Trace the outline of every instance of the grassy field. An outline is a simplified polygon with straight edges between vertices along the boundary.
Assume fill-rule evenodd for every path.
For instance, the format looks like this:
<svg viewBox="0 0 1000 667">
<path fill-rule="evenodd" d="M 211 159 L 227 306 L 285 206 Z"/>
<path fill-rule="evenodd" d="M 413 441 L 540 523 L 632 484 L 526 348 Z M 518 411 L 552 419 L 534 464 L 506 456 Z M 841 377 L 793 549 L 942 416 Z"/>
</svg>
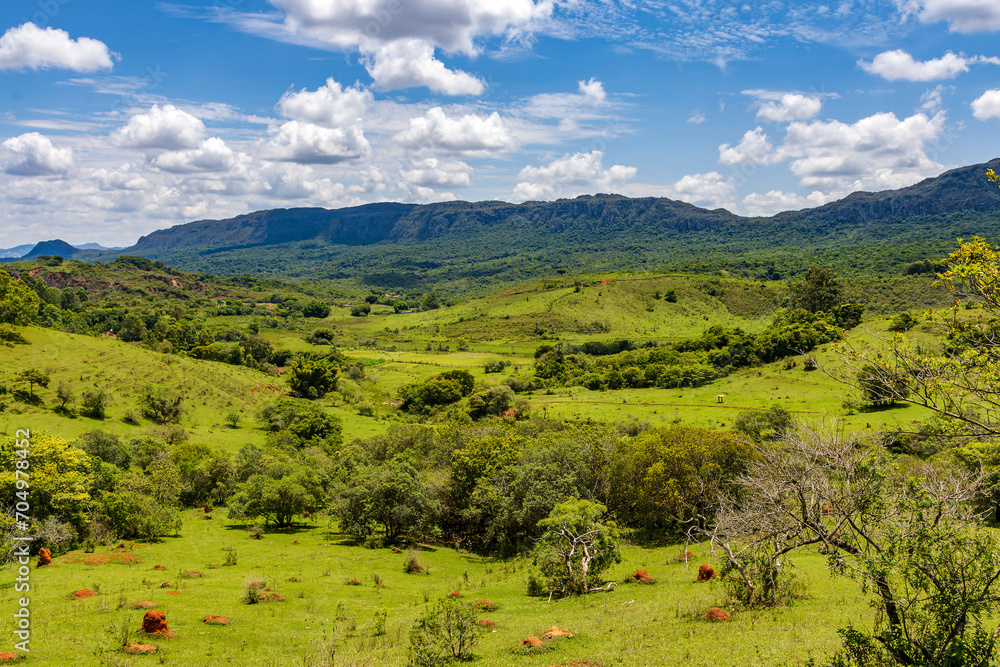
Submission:
<svg viewBox="0 0 1000 667">
<path fill-rule="evenodd" d="M 100 563 L 104 558 L 121 559 L 122 550 L 102 548 L 92 555 L 76 551 L 55 559 L 50 567 L 32 570 L 32 662 L 63 665 L 132 665 L 156 663 L 189 667 L 205 665 L 405 665 L 410 624 L 435 599 L 457 590 L 468 601 L 487 599 L 499 605 L 498 611 L 482 615 L 497 623 L 476 648 L 476 664 L 493 666 L 548 665 L 588 660 L 607 667 L 681 664 L 708 667 L 719 665 L 800 665 L 810 656 L 821 657 L 838 647 L 836 628 L 852 623 L 868 625 L 872 614 L 853 581 L 833 578 L 824 570 L 825 559 L 811 550 L 793 558 L 795 575 L 804 586 L 804 596 L 791 606 L 765 611 L 735 612 L 731 623 L 709 623 L 702 618 L 711 606 L 727 607 L 725 588 L 717 582 L 693 584 L 700 562 L 718 566 L 718 561 L 697 545 L 693 561 L 676 563 L 681 546 L 654 548 L 626 547 L 624 561 L 610 572 L 609 579 L 624 581 L 639 568 L 646 568 L 658 583 L 646 586 L 623 583 L 609 593 L 551 602 L 526 596 L 527 560 L 496 561 L 445 548 L 424 545 L 418 557 L 430 574 L 408 575 L 401 571 L 405 554 L 357 547 L 322 524 L 266 534 L 259 542 L 225 519 L 221 509 L 212 521 L 201 520 L 189 511 L 180 535 L 156 544 L 127 544 L 136 564 Z M 144 612 L 130 606 L 148 600 L 164 613 L 175 637 L 168 640 L 132 636 L 131 641 L 156 645 L 160 650 L 157 656 L 130 656 L 112 650 L 123 626 L 138 631 Z M 539 635 L 554 624 L 572 631 L 575 637 L 555 640 L 541 655 L 516 655 L 512 650 L 528 635 Z M 263 580 L 286 600 L 249 605 L 240 602 L 244 582 L 250 575 Z M 14 568 L 0 568 L 0 609 L 15 608 Z M 0 615 L 0 637 L 11 637 L 14 619 L 7 613 Z M 231 619 L 228 627 L 208 625 L 201 620 L 211 614 Z M 378 611 L 386 612 L 385 635 L 375 636 L 375 618 Z M 81 589 L 99 590 L 99 596 L 74 600 L 69 595 Z M 237 565 L 217 568 L 229 553 L 237 553 Z M 200 577 L 184 578 L 187 571 L 199 571 Z M 375 587 L 376 575 L 386 586 Z M 355 578 L 361 586 L 346 585 Z"/>
</svg>

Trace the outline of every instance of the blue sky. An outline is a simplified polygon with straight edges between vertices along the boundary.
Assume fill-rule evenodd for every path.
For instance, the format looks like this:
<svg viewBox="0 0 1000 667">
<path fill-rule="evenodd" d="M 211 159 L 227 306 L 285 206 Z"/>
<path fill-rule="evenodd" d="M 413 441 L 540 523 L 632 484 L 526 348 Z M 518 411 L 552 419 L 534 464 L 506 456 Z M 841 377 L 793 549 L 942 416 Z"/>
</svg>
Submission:
<svg viewBox="0 0 1000 667">
<path fill-rule="evenodd" d="M 900 188 L 953 167 L 997 158 L 1000 123 L 1000 3 L 983 0 L 868 0 L 820 3 L 624 0 L 201 0 L 166 2 L 106 0 L 8 0 L 0 6 L 0 248 L 47 239 L 127 245 L 149 231 L 197 219 L 226 217 L 259 209 L 301 206 L 341 207 L 375 201 L 546 200 L 600 192 L 669 197 L 751 216 L 818 205 L 856 191 Z"/>
</svg>

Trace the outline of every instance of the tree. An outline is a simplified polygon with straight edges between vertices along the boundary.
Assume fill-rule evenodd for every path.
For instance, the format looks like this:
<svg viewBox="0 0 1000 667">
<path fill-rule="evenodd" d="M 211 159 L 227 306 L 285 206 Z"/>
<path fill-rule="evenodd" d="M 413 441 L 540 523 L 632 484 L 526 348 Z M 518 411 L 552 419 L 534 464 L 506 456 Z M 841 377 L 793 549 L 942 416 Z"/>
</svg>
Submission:
<svg viewBox="0 0 1000 667">
<path fill-rule="evenodd" d="M 1000 607 L 1000 540 L 980 527 L 968 504 L 982 480 L 979 476 L 925 467 L 908 476 L 898 473 L 883 447 L 844 432 L 835 425 L 827 428 L 802 427 L 787 434 L 776 446 L 760 447 L 758 457 L 739 481 L 739 491 L 723 499 L 713 528 L 705 532 L 729 560 L 723 576 L 734 578 L 742 600 L 752 604 L 772 604 L 781 598 L 781 580 L 789 553 L 808 545 L 820 545 L 835 572 L 858 577 L 880 611 L 873 630 L 841 629 L 845 645 L 836 665 L 987 665 L 998 636 L 983 626 Z"/>
<path fill-rule="evenodd" d="M 15 376 L 16 381 L 29 383 L 29 395 L 34 398 L 33 387 L 36 383 L 41 387 L 47 387 L 50 381 L 50 376 L 45 372 L 34 369 L 26 369 L 18 372 Z"/>
<path fill-rule="evenodd" d="M 515 398 L 514 392 L 508 385 L 500 385 L 472 395 L 469 399 L 469 414 L 474 419 L 479 419 L 491 415 L 496 416 L 501 415 L 512 408 Z"/>
<path fill-rule="evenodd" d="M 175 423 L 179 422 L 182 412 L 181 404 L 184 398 L 179 394 L 175 394 L 159 387 L 145 386 L 139 396 L 139 400 L 143 416 L 156 424 Z"/>
<path fill-rule="evenodd" d="M 36 293 L 23 282 L 14 280 L 8 273 L 0 270 L 0 324 L 15 325 L 29 325 L 38 312 L 41 301 Z"/>
<path fill-rule="evenodd" d="M 993 247 L 978 237 L 963 243 L 949 257 L 947 270 L 938 282 L 956 293 L 954 305 L 940 321 L 945 327 L 944 347 L 937 351 L 928 349 L 904 335 L 883 335 L 868 343 L 839 347 L 844 369 L 830 374 L 869 397 L 884 402 L 904 402 L 925 407 L 940 415 L 946 435 L 968 438 L 1000 436 L 1000 395 L 996 391 L 1000 369 L 1000 269 L 1000 258 Z M 966 304 L 977 306 L 986 314 L 974 319 L 961 316 Z"/>
<path fill-rule="evenodd" d="M 447 662 L 467 660 L 472 647 L 478 642 L 483 630 L 477 623 L 478 615 L 476 608 L 472 604 L 463 602 L 455 598 L 445 597 L 415 621 L 410 632 L 410 664 L 416 667 L 437 667 Z"/>
<path fill-rule="evenodd" d="M 328 413 L 322 408 L 305 401 L 292 399 L 283 399 L 276 404 L 267 406 L 261 410 L 258 416 L 265 430 L 270 433 L 269 440 L 275 443 L 287 443 L 298 449 L 313 446 L 329 449 L 340 444 L 342 440 L 340 419 Z"/>
<path fill-rule="evenodd" d="M 833 269 L 822 267 L 813 264 L 809 268 L 803 281 L 796 284 L 793 290 L 793 299 L 797 306 L 814 313 L 819 312 L 831 312 L 842 300 L 843 290 Z"/>
<path fill-rule="evenodd" d="M 318 301 L 311 301 L 303 306 L 302 311 L 304 317 L 311 318 L 325 318 L 329 316 L 331 310 L 328 304 Z"/>
<path fill-rule="evenodd" d="M 616 522 L 611 521 L 601 522 L 608 508 L 603 505 L 584 500 L 572 499 L 556 505 L 549 516 L 538 523 L 538 527 L 545 531 L 539 541 L 537 549 L 538 560 L 550 591 L 565 596 L 588 593 L 600 589 L 600 574 L 612 565 L 621 562 L 620 537 Z"/>
<path fill-rule="evenodd" d="M 321 484 L 314 470 L 299 469 L 276 478 L 266 474 L 255 474 L 238 487 L 229 501 L 229 516 L 233 519 L 251 519 L 262 518 L 267 522 L 279 526 L 287 526 L 291 524 L 295 516 L 314 512 L 322 507 L 323 496 Z"/>
<path fill-rule="evenodd" d="M 328 393 L 336 390 L 338 369 L 329 358 L 310 353 L 303 353 L 297 355 L 289 364 L 286 370 L 289 386 L 296 396 L 311 399 L 320 398 Z"/>
<path fill-rule="evenodd" d="M 430 514 L 431 499 L 415 468 L 411 465 L 402 461 L 393 461 L 380 466 L 373 466 L 363 473 L 355 475 L 341 490 L 331 512 L 341 521 L 342 528 L 363 538 L 371 534 L 375 525 L 379 523 L 383 527 L 386 541 L 395 542 L 401 534 L 426 527 Z"/>
<path fill-rule="evenodd" d="M 101 389 L 95 388 L 86 390 L 82 393 L 81 400 L 81 413 L 85 416 L 97 419 L 104 419 L 106 415 L 106 407 L 108 399 L 107 394 Z"/>
</svg>

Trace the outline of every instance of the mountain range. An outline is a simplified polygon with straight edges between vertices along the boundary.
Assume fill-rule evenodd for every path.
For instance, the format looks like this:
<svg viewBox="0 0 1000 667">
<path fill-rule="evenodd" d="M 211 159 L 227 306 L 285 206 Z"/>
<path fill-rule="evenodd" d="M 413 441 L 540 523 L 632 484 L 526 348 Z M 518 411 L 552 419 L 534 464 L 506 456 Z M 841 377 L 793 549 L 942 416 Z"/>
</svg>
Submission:
<svg viewBox="0 0 1000 667">
<path fill-rule="evenodd" d="M 664 198 L 634 198 L 604 194 L 545 202 L 449 202 L 430 204 L 375 203 L 340 209 L 302 208 L 263 210 L 224 220 L 201 220 L 159 230 L 140 238 L 134 246 L 118 251 L 78 250 L 55 240 L 36 246 L 26 255 L 51 254 L 105 260 L 123 254 L 152 258 L 187 270 L 236 275 L 243 273 L 347 282 L 381 288 L 439 287 L 450 291 L 550 275 L 558 268 L 577 273 L 616 270 L 735 272 L 769 279 L 797 274 L 814 262 L 830 265 L 849 275 L 882 275 L 900 273 L 909 262 L 942 256 L 955 247 L 957 238 L 978 235 L 993 241 L 1000 236 L 1000 190 L 985 177 L 987 168 L 1000 169 L 1000 157 L 988 163 L 957 168 L 905 188 L 876 192 L 858 192 L 823 206 L 764 217 L 741 217 L 723 209 L 710 210 Z"/>
</svg>

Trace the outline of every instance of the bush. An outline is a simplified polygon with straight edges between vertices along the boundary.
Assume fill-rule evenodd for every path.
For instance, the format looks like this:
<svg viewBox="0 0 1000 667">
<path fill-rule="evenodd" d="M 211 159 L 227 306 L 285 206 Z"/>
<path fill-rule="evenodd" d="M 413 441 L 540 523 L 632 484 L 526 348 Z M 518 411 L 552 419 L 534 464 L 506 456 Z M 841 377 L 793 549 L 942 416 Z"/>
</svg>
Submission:
<svg viewBox="0 0 1000 667">
<path fill-rule="evenodd" d="M 86 389 L 80 399 L 80 415 L 94 419 L 105 419 L 108 402 L 108 395 L 101 389 Z"/>
<path fill-rule="evenodd" d="M 425 572 L 424 567 L 419 562 L 416 551 L 412 549 L 408 549 L 406 553 L 406 557 L 404 561 L 403 569 L 404 573 L 411 574 L 419 574 Z"/>
<path fill-rule="evenodd" d="M 180 395 L 171 393 L 159 387 L 147 386 L 142 391 L 139 397 L 142 415 L 156 424 L 175 423 L 179 421 L 182 413 L 181 404 L 183 399 Z"/>
<path fill-rule="evenodd" d="M 503 360 L 487 361 L 484 366 L 484 372 L 488 374 L 491 373 L 498 373 L 503 372 L 506 367 L 510 365 L 509 362 Z"/>
<path fill-rule="evenodd" d="M 304 317 L 313 318 L 325 318 L 329 316 L 330 312 L 330 306 L 324 303 L 317 301 L 312 301 L 303 306 L 302 311 Z"/>
<path fill-rule="evenodd" d="M 434 667 L 453 661 L 469 659 L 471 650 L 481 637 L 482 629 L 477 623 L 477 615 L 475 607 L 458 599 L 446 597 L 440 600 L 428 611 L 414 622 L 410 632 L 410 665 L 420 667 Z"/>
</svg>

